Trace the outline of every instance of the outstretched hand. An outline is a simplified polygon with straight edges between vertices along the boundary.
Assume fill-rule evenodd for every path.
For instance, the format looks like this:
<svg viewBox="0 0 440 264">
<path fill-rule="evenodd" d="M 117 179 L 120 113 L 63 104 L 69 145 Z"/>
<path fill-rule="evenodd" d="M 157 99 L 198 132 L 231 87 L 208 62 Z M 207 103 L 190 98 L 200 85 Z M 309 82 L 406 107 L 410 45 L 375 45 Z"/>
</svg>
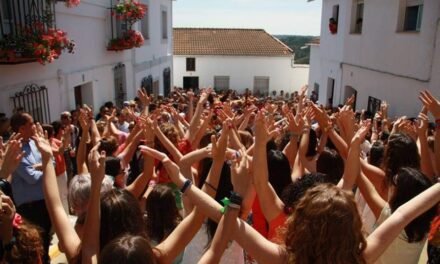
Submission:
<svg viewBox="0 0 440 264">
<path fill-rule="evenodd" d="M 4 177 L 8 177 L 9 175 L 13 173 L 20 163 L 25 153 L 22 149 L 22 145 L 21 140 L 14 139 L 10 139 L 2 156 L 2 163 L 1 172 Z"/>
<path fill-rule="evenodd" d="M 250 165 L 249 161 L 245 151 L 240 150 L 237 159 L 233 160 L 233 162 L 231 166 L 231 172 L 232 178 L 231 176 L 232 183 L 234 187 L 234 191 L 238 193 L 243 197 L 245 196 L 248 189 L 252 183 L 251 182 L 251 178 L 248 174 Z"/>
<path fill-rule="evenodd" d="M 91 150 L 88 156 L 89 168 L 91 176 L 92 182 L 96 181 L 100 185 L 104 178 L 105 174 L 105 161 L 106 155 L 105 151 L 101 151 L 101 153 L 97 152 L 100 145 L 100 143 L 97 143 Z"/>
<path fill-rule="evenodd" d="M 42 127 L 38 122 L 36 125 L 36 130 L 33 136 L 31 137 L 34 141 L 36 145 L 42 156 L 43 160 L 44 160 L 48 161 L 53 155 L 52 148 L 48 139 L 47 132 L 44 132 Z"/>
<path fill-rule="evenodd" d="M 178 166 L 172 161 L 169 159 L 167 155 L 161 152 L 147 146 L 138 146 L 141 151 L 141 152 L 154 158 L 162 162 L 168 174 L 175 184 L 176 183 L 177 183 L 179 179 L 180 174 L 180 170 Z"/>
<path fill-rule="evenodd" d="M 278 133 L 277 130 L 274 130 L 269 132 L 267 128 L 266 123 L 265 117 L 263 113 L 263 111 L 259 111 L 256 117 L 255 124 L 255 139 L 256 145 L 259 144 L 265 144 Z"/>
<path fill-rule="evenodd" d="M 363 142 L 371 127 L 371 121 L 372 120 L 368 119 L 364 121 L 363 121 L 355 134 L 352 139 L 352 144 L 354 143 L 359 144 Z"/>
<path fill-rule="evenodd" d="M 421 92 L 419 98 L 422 102 L 433 115 L 437 121 L 438 118 L 439 120 L 440 118 L 440 101 L 432 95 L 429 91 L 426 90 Z"/>
</svg>

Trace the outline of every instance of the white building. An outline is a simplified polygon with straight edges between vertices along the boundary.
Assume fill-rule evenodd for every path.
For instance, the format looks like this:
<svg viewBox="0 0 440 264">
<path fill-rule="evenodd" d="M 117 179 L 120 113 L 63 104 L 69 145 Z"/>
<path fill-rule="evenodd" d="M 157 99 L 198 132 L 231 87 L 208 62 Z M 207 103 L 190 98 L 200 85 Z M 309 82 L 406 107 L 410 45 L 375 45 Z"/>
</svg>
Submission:
<svg viewBox="0 0 440 264">
<path fill-rule="evenodd" d="M 260 29 L 232 29 L 210 28 L 174 28 L 174 86 L 186 88 L 193 88 L 212 87 L 219 90 L 232 89 L 243 92 L 247 88 L 255 92 L 266 93 L 283 90 L 290 93 L 297 90 L 308 81 L 309 65 L 294 65 L 294 52 L 279 40 Z"/>
<path fill-rule="evenodd" d="M 383 99 L 392 105 L 389 113 L 393 116 L 402 114 L 416 116 L 421 108 L 421 104 L 417 98 L 420 91 L 428 88 L 435 96 L 440 96 L 440 1 L 432 0 L 323 0 L 321 36 L 320 43 L 311 44 L 311 70 L 309 82 L 310 86 L 319 91 L 319 101 L 324 104 L 332 103 L 334 106 L 342 103 L 352 94 L 356 94 L 356 109 L 367 109 L 373 112 Z M 329 18 L 335 18 L 337 25 L 337 33 L 331 34 L 329 27 Z"/>
<path fill-rule="evenodd" d="M 95 113 L 105 101 L 113 101 L 120 104 L 125 100 L 135 98 L 137 89 L 142 85 L 146 86 L 156 94 L 163 94 L 170 90 L 172 83 L 172 0 L 139 0 L 149 7 L 145 17 L 132 27 L 143 34 L 145 41 L 143 47 L 116 52 L 105 49 L 110 39 L 124 31 L 124 25 L 111 16 L 110 9 L 117 1 L 113 0 L 82 0 L 79 6 L 72 8 L 67 8 L 63 2 L 55 3 L 53 11 L 56 16 L 56 27 L 67 32 L 69 38 L 73 39 L 76 45 L 74 54 L 65 53 L 52 63 L 44 66 L 36 62 L 17 64 L 6 64 L 4 60 L 0 68 L 0 111 L 10 115 L 15 107 L 22 106 L 40 120 L 46 122 L 56 120 L 62 111 L 74 109 L 77 105 L 86 104 L 94 106 Z M 34 84 L 38 87 L 45 86 L 48 92 L 48 105 L 44 99 L 40 105 L 41 98 L 46 94 L 36 94 L 39 96 L 22 96 L 15 106 L 12 97 L 30 84 Z M 9 26 L 7 2 L 11 3 L 16 0 L 1 1 L 0 10 L 0 22 L 4 27 Z M 25 0 L 33 3 L 44 2 L 47 0 Z M 44 108 L 48 108 L 49 117 L 44 114 Z M 24 14 L 30 11 L 22 10 Z"/>
</svg>

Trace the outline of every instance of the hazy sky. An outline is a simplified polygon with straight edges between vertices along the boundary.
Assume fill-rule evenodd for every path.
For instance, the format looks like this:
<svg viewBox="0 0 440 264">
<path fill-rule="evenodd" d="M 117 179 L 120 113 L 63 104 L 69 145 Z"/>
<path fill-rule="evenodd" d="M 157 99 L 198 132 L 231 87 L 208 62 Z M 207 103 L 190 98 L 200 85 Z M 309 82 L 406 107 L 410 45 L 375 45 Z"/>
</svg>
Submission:
<svg viewBox="0 0 440 264">
<path fill-rule="evenodd" d="M 307 0 L 177 0 L 173 2 L 173 27 L 214 27 L 237 28 L 261 28 L 272 34 L 309 35 L 320 35 L 321 8 L 322 2 L 318 0 L 311 2 L 307 2 Z"/>
</svg>

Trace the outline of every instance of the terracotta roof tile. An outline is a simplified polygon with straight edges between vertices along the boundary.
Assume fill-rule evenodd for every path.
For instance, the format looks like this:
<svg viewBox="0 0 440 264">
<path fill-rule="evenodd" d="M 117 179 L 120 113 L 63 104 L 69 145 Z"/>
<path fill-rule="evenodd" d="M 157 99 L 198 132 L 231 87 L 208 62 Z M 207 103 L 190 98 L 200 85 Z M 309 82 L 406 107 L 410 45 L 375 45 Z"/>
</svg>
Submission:
<svg viewBox="0 0 440 264">
<path fill-rule="evenodd" d="M 174 36 L 174 55 L 214 55 L 237 56 L 269 56 L 273 57 L 286 56 L 292 56 L 294 51 L 276 38 L 261 29 L 235 29 L 213 28 L 174 28 L 173 32 Z"/>
</svg>

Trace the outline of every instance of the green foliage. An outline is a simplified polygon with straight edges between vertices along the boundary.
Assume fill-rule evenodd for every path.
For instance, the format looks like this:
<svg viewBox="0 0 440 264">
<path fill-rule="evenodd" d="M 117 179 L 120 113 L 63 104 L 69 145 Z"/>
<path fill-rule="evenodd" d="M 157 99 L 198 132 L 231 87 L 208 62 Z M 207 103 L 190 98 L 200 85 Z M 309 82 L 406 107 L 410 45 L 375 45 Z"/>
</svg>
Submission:
<svg viewBox="0 0 440 264">
<path fill-rule="evenodd" d="M 295 63 L 298 64 L 309 64 L 310 54 L 310 47 L 308 46 L 305 48 L 301 49 L 301 48 L 306 46 L 306 44 L 311 42 L 314 38 L 317 38 L 314 36 L 306 36 L 286 35 L 275 35 L 276 39 L 277 38 L 292 49 L 294 50 L 295 56 Z"/>
</svg>

